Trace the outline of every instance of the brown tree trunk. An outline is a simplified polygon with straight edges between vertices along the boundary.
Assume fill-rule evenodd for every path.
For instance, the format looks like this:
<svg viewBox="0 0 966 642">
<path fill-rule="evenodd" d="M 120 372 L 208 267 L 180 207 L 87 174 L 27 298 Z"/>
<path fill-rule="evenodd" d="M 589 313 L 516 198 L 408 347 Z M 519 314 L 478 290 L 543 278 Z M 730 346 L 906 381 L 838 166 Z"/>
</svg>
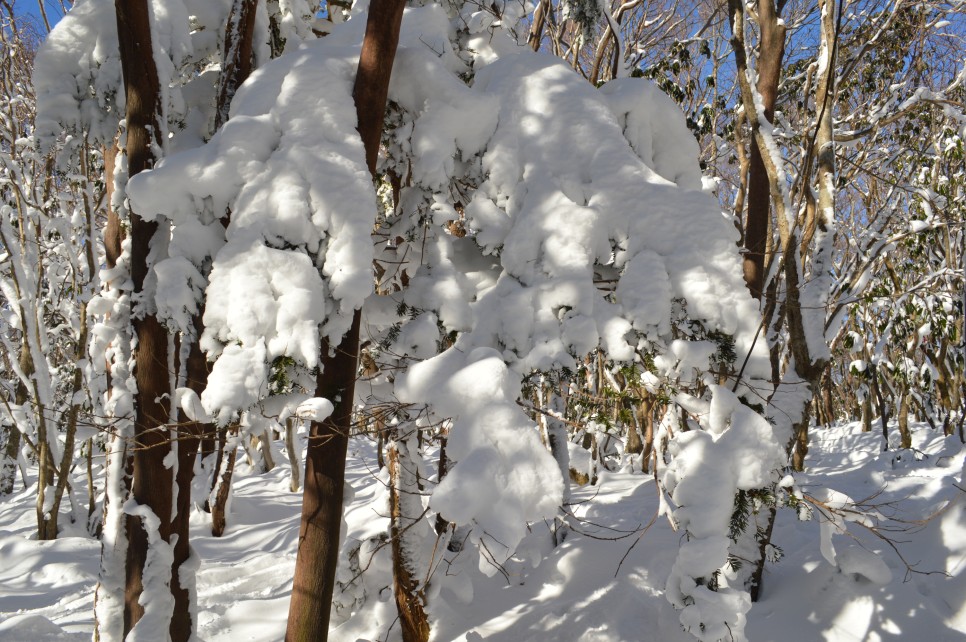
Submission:
<svg viewBox="0 0 966 642">
<path fill-rule="evenodd" d="M 636 412 L 635 417 L 631 422 L 626 425 L 626 439 L 624 449 L 624 454 L 639 454 L 643 451 L 642 431 L 637 418 Z"/>
<path fill-rule="evenodd" d="M 757 140 L 753 137 L 750 144 L 747 208 L 744 229 L 744 275 L 746 283 L 753 296 L 761 301 L 764 291 L 765 265 L 764 260 L 767 247 L 770 216 L 770 182 Z M 780 20 L 774 0 L 760 0 L 757 4 L 761 36 L 759 48 L 757 89 L 763 101 L 764 115 L 769 123 L 773 123 L 784 52 L 786 27 Z M 732 5 L 739 4 L 732 0 Z"/>
<path fill-rule="evenodd" d="M 116 142 L 104 147 L 105 197 L 107 220 L 103 236 L 106 262 L 109 268 L 114 268 L 122 251 L 122 243 L 124 236 L 117 211 L 112 207 L 112 202 L 114 190 L 114 174 L 118 150 Z"/>
<path fill-rule="evenodd" d="M 823 410 L 825 418 L 826 427 L 830 427 L 835 420 L 835 412 L 834 401 L 832 391 L 832 374 L 830 370 L 827 370 L 823 382 L 823 391 L 822 396 Z"/>
<path fill-rule="evenodd" d="M 438 466 L 438 472 L 437 476 L 438 482 L 442 481 L 449 471 L 450 465 L 446 452 L 447 434 L 440 434 L 440 446 Z M 441 513 L 437 513 L 434 528 L 437 535 L 440 535 L 448 529 L 450 523 Z"/>
<path fill-rule="evenodd" d="M 254 65 L 254 49 L 253 44 L 255 20 L 258 0 L 233 0 L 229 14 L 223 47 L 223 57 L 225 62 L 219 85 L 218 106 L 215 119 L 215 130 L 219 129 L 228 118 L 231 101 L 236 91 L 251 73 Z"/>
<path fill-rule="evenodd" d="M 0 427 L 0 436 L 6 435 L 3 447 L 3 452 L 0 456 L 0 496 L 9 494 L 13 492 L 21 441 L 21 436 L 19 430 L 16 426 Z M 26 402 L 29 396 L 29 391 L 23 381 L 18 381 L 15 390 L 15 403 L 21 406 Z M 24 349 L 20 354 L 20 368 L 26 375 L 32 364 L 29 350 Z"/>
<path fill-rule="evenodd" d="M 332 353 L 329 342 L 323 342 L 320 372 L 317 380 L 316 395 L 334 401 L 334 411 L 324 422 L 312 422 L 307 451 L 299 545 L 286 636 L 288 642 L 323 642 L 327 640 L 331 603 L 334 588 L 342 513 L 345 461 L 352 416 L 354 389 L 359 357 L 360 312 L 356 310 L 349 330 Z M 353 93 L 358 117 L 358 129 L 364 145 L 367 165 L 374 179 L 388 93 L 389 81 L 405 4 L 404 0 L 372 0 Z"/>
<path fill-rule="evenodd" d="M 291 492 L 297 492 L 301 485 L 301 460 L 298 453 L 295 430 L 296 422 L 294 418 L 290 417 L 286 419 L 285 434 L 285 441 L 287 453 L 289 458 L 291 474 L 290 483 L 290 488 Z"/>
<path fill-rule="evenodd" d="M 222 445 L 222 451 L 219 458 L 219 466 L 215 470 L 215 482 L 213 490 L 214 501 L 210 503 L 210 507 L 212 522 L 212 536 L 219 537 L 224 534 L 227 524 L 228 502 L 230 495 L 233 472 L 236 461 L 238 448 L 232 437 L 226 437 Z"/>
<path fill-rule="evenodd" d="M 897 422 L 901 440 L 900 447 L 903 449 L 908 449 L 912 447 L 911 433 L 908 424 L 909 405 L 910 395 L 908 390 L 902 390 L 901 397 L 897 417 Z"/>
<path fill-rule="evenodd" d="M 163 464 L 171 449 L 170 436 L 167 424 L 170 419 L 168 357 L 168 333 L 156 317 L 142 310 L 134 309 L 132 315 L 134 332 L 137 339 L 134 374 L 137 386 L 135 398 L 135 444 L 133 456 L 132 496 L 136 504 L 148 508 L 158 520 L 158 537 L 164 542 L 171 542 L 172 533 L 173 480 L 171 470 Z M 116 13 L 120 53 L 126 100 L 126 148 L 129 176 L 133 177 L 154 164 L 153 145 L 159 145 L 160 84 L 153 51 L 149 13 L 146 0 L 116 0 Z M 127 521 L 129 544 L 127 551 L 125 588 L 124 635 L 131 631 L 144 614 L 145 608 L 139 601 L 143 588 L 144 572 L 149 552 L 150 538 L 141 517 L 129 514 Z M 148 257 L 152 240 L 158 230 L 158 223 L 145 221 L 133 211 L 130 220 L 132 299 L 136 301 L 144 290 L 144 283 L 149 270 Z M 189 613 L 174 613 L 168 632 L 174 642 L 190 639 L 193 627 Z M 178 578 L 180 570 L 176 563 L 171 570 L 172 578 Z M 187 530 L 176 535 L 187 543 Z"/>
<path fill-rule="evenodd" d="M 2 453 L 0 453 L 0 496 L 7 495 L 13 493 L 20 448 L 20 431 L 13 425 L 0 427 L 0 443 L 2 443 Z"/>
<path fill-rule="evenodd" d="M 406 545 L 405 540 L 414 535 L 407 531 L 415 519 L 421 519 L 421 515 L 412 510 L 404 510 L 404 506 L 412 506 L 414 498 L 421 505 L 413 471 L 417 468 L 409 456 L 410 443 L 399 444 L 394 440 L 388 448 L 388 465 L 390 476 L 390 509 L 392 562 L 395 600 L 399 616 L 403 642 L 428 642 L 430 629 L 425 609 L 426 598 L 407 554 L 412 547 Z"/>
<path fill-rule="evenodd" d="M 542 38 L 548 10 L 552 9 L 551 5 L 549 0 L 540 0 L 533 14 L 532 22 L 530 31 L 528 35 L 528 44 L 535 52 L 539 50 Z"/>
<path fill-rule="evenodd" d="M 191 506 L 191 491 L 195 465 L 203 434 L 212 428 L 210 424 L 205 424 L 189 421 L 183 413 L 179 413 L 178 441 L 176 446 L 178 465 L 176 477 L 176 511 L 172 519 L 172 531 L 177 537 L 173 550 L 174 557 L 171 590 L 175 598 L 172 628 L 187 631 L 189 637 L 193 627 L 190 620 L 191 604 L 191 586 L 182 584 L 181 573 L 176 571 L 190 558 L 189 533 Z M 191 338 L 185 368 L 186 386 L 200 396 L 206 384 L 209 368 L 197 340 L 203 329 L 200 313 L 193 318 L 195 336 Z"/>
<path fill-rule="evenodd" d="M 865 395 L 862 404 L 862 416 L 863 432 L 872 432 L 872 415 L 873 413 L 871 397 L 871 391 L 868 391 Z"/>
<path fill-rule="evenodd" d="M 777 511 L 775 506 L 769 506 L 765 530 L 762 537 L 758 539 L 758 559 L 749 582 L 749 592 L 751 601 L 755 603 L 759 601 L 761 594 L 762 585 L 767 549 L 770 544 L 773 532 Z"/>
<path fill-rule="evenodd" d="M 881 429 L 883 437 L 883 451 L 887 451 L 889 446 L 888 425 L 888 414 L 887 407 L 878 382 L 878 368 L 875 364 L 869 366 L 871 377 L 871 383 L 872 393 L 876 399 L 880 414 Z"/>
<path fill-rule="evenodd" d="M 312 422 L 305 457 L 305 474 L 298 551 L 286 636 L 288 642 L 326 641 L 328 634 L 328 625 L 336 572 L 343 502 L 345 461 L 351 424 L 358 346 L 360 314 L 356 311 L 351 328 L 332 355 L 328 355 L 328 343 L 323 344 L 325 354 L 317 381 L 316 396 L 337 400 L 332 415 L 322 422 Z"/>
<path fill-rule="evenodd" d="M 640 411 L 641 420 L 644 428 L 643 441 L 643 448 L 641 454 L 642 472 L 646 474 L 652 471 L 651 461 L 654 456 L 654 408 L 657 400 L 649 396 L 647 400 L 642 405 Z"/>
</svg>

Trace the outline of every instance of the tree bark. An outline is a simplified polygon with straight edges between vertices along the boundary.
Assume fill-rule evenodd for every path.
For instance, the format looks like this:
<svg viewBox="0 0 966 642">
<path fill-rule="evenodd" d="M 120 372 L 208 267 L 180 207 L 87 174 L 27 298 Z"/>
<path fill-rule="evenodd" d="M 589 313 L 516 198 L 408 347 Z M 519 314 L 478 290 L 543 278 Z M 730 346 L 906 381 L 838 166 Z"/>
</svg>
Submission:
<svg viewBox="0 0 966 642">
<path fill-rule="evenodd" d="M 114 268 L 121 253 L 124 236 L 118 213 L 112 206 L 114 187 L 114 176 L 118 149 L 116 142 L 104 147 L 105 195 L 105 207 L 107 215 L 107 220 L 103 235 L 106 262 L 109 268 Z"/>
<path fill-rule="evenodd" d="M 428 642 L 430 627 L 425 610 L 426 596 L 410 557 L 411 551 L 419 549 L 406 541 L 418 535 L 409 531 L 416 520 L 422 519 L 419 492 L 415 471 L 417 467 L 412 459 L 413 438 L 400 442 L 396 434 L 388 449 L 388 465 L 390 476 L 390 509 L 392 562 L 395 599 L 399 616 L 403 642 Z"/>
<path fill-rule="evenodd" d="M 233 472 L 236 461 L 238 448 L 234 436 L 229 436 L 226 429 L 214 474 L 214 482 L 211 496 L 214 501 L 209 501 L 212 523 L 212 535 L 219 538 L 224 534 L 227 524 L 228 505 L 230 496 Z"/>
<path fill-rule="evenodd" d="M 909 429 L 908 420 L 910 395 L 908 389 L 904 389 L 901 393 L 900 402 L 897 417 L 898 428 L 900 435 L 900 448 L 905 449 L 910 449 L 912 445 L 911 433 Z"/>
<path fill-rule="evenodd" d="M 553 9 L 549 0 L 540 0 L 536 8 L 533 13 L 531 28 L 528 37 L 528 46 L 535 52 L 539 50 L 542 39 L 548 11 Z"/>
<path fill-rule="evenodd" d="M 290 417 L 286 419 L 285 434 L 285 442 L 291 470 L 290 487 L 291 492 L 297 492 L 301 486 L 301 460 L 297 449 L 296 436 L 295 432 L 296 422 L 294 418 Z"/>
<path fill-rule="evenodd" d="M 172 518 L 172 532 L 178 536 L 172 549 L 174 556 L 171 589 L 175 602 L 172 629 L 186 630 L 189 637 L 193 627 L 190 621 L 192 581 L 182 577 L 179 571 L 192 555 L 188 537 L 191 508 L 191 491 L 195 465 L 203 433 L 212 429 L 212 425 L 189 421 L 182 411 L 179 415 L 179 423 L 177 449 L 178 465 L 176 477 L 176 511 Z M 190 342 L 185 368 L 186 376 L 186 386 L 200 396 L 205 387 L 209 370 L 207 362 L 197 340 L 203 330 L 200 313 L 193 318 L 194 336 L 185 338 Z"/>
<path fill-rule="evenodd" d="M 21 441 L 20 429 L 14 425 L 5 427 L 0 427 L 0 435 L 3 439 L 3 452 L 0 456 L 0 496 L 7 495 L 13 493 L 16 472 L 19 456 Z M 29 399 L 29 390 L 22 380 L 18 380 L 16 384 L 14 402 L 20 407 Z M 29 350 L 25 349 L 20 354 L 20 364 L 21 371 L 29 375 L 32 370 L 32 363 Z"/>
<path fill-rule="evenodd" d="M 233 0 L 228 19 L 223 48 L 224 68 L 219 82 L 218 105 L 215 118 L 215 130 L 219 129 L 228 118 L 231 101 L 236 91 L 252 72 L 254 64 L 254 51 L 253 42 L 258 0 Z"/>
<path fill-rule="evenodd" d="M 2 443 L 2 453 L 0 453 L 0 496 L 11 494 L 14 489 L 17 466 L 20 448 L 20 433 L 16 426 L 11 425 L 0 427 L 0 443 Z"/>
<path fill-rule="evenodd" d="M 163 461 L 172 448 L 167 425 L 170 417 L 170 385 L 168 369 L 169 333 L 148 309 L 132 309 L 132 323 L 137 342 L 134 372 L 137 388 L 135 399 L 135 444 L 133 450 L 132 498 L 137 505 L 148 508 L 158 520 L 158 537 L 170 544 L 172 535 L 173 474 Z M 126 101 L 126 150 L 129 176 L 133 177 L 154 165 L 154 146 L 161 144 L 158 117 L 160 110 L 160 83 L 154 57 L 147 0 L 116 0 L 117 27 Z M 145 607 L 139 602 L 144 586 L 144 573 L 149 552 L 149 535 L 141 517 L 129 514 L 127 520 L 129 542 L 126 563 L 124 622 L 124 636 L 128 634 L 145 614 Z M 133 211 L 130 219 L 132 300 L 137 301 L 144 292 L 144 283 L 149 271 L 148 255 L 159 225 L 144 220 Z M 171 619 L 169 633 L 174 642 L 187 641 L 194 627 L 189 612 L 175 613 Z M 187 529 L 175 535 L 187 543 Z M 172 578 L 177 578 L 179 569 L 176 564 L 171 570 Z"/>
<path fill-rule="evenodd" d="M 287 642 L 325 642 L 328 637 L 328 627 L 336 571 L 343 503 L 345 461 L 352 416 L 354 389 L 359 357 L 360 312 L 356 310 L 349 330 L 333 352 L 328 341 L 323 341 L 321 361 L 315 395 L 334 401 L 334 411 L 324 422 L 312 422 L 306 457 L 302 517 L 300 527 L 299 544 L 286 637 Z M 357 111 L 358 129 L 364 144 L 367 166 L 374 180 L 388 94 L 389 80 L 397 46 L 405 0 L 374 0 L 371 4 L 353 94 Z"/>
<path fill-rule="evenodd" d="M 761 301 L 764 291 L 765 256 L 768 240 L 771 195 L 769 178 L 758 142 L 753 136 L 750 144 L 747 207 L 744 229 L 744 256 L 743 265 L 745 281 L 753 296 Z M 759 48 L 757 89 L 762 99 L 765 117 L 769 123 L 773 123 L 784 52 L 786 28 L 780 20 L 774 0 L 759 0 L 758 5 L 758 16 L 761 35 Z"/>
<path fill-rule="evenodd" d="M 871 391 L 867 391 L 862 402 L 862 414 L 861 418 L 863 427 L 862 432 L 872 432 L 872 414 L 873 412 L 871 398 Z"/>
</svg>

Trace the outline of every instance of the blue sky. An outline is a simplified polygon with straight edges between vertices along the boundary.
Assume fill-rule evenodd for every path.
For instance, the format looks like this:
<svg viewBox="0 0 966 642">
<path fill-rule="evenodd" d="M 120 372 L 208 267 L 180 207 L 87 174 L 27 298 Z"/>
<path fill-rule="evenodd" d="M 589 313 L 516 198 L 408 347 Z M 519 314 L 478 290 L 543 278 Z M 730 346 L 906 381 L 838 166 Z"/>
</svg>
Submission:
<svg viewBox="0 0 966 642">
<path fill-rule="evenodd" d="M 14 9 L 21 18 L 28 16 L 36 20 L 38 26 L 42 26 L 42 22 L 40 18 L 40 12 L 38 8 L 38 0 L 14 0 Z M 63 15 L 64 11 L 59 0 L 43 0 L 48 19 L 52 27 Z"/>
</svg>

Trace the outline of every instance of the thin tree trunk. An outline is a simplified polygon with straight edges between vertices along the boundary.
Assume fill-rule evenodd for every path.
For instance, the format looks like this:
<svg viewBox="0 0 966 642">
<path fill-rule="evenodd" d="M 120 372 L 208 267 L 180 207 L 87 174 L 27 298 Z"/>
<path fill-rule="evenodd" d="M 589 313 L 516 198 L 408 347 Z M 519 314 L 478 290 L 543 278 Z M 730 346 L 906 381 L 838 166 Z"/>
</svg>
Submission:
<svg viewBox="0 0 966 642">
<path fill-rule="evenodd" d="M 103 149 L 105 174 L 105 199 L 107 219 L 103 234 L 103 239 L 107 266 L 112 269 L 116 266 L 117 261 L 121 254 L 124 235 L 117 210 L 112 205 L 114 189 L 114 175 L 118 150 L 116 141 Z"/>
<path fill-rule="evenodd" d="M 418 549 L 418 542 L 412 542 L 423 534 L 411 532 L 415 521 L 423 519 L 416 472 L 417 467 L 413 459 L 413 438 L 403 442 L 392 441 L 388 450 L 388 465 L 390 476 L 390 526 L 394 591 L 401 629 L 403 642 L 428 642 L 430 629 L 425 609 L 426 597 L 411 558 L 412 552 Z"/>
<path fill-rule="evenodd" d="M 215 120 L 215 130 L 219 129 L 228 118 L 231 101 L 238 88 L 251 74 L 254 64 L 254 50 L 253 43 L 257 9 L 259 0 L 233 0 L 229 14 L 223 47 L 224 68 L 220 78 L 217 110 Z"/>
<path fill-rule="evenodd" d="M 0 496 L 7 495 L 13 493 L 21 440 L 19 431 L 14 425 L 0 427 L 0 441 L 3 445 L 2 454 L 0 454 Z"/>
<path fill-rule="evenodd" d="M 888 422 L 888 415 L 887 406 L 881 392 L 878 380 L 878 369 L 876 365 L 870 365 L 871 382 L 872 392 L 876 399 L 879 407 L 881 427 L 881 431 L 883 436 L 883 451 L 887 451 L 889 447 Z"/>
<path fill-rule="evenodd" d="M 297 448 L 295 429 L 296 423 L 293 417 L 286 418 L 285 441 L 291 469 L 290 490 L 293 492 L 297 492 L 301 485 L 301 460 Z"/>
<path fill-rule="evenodd" d="M 18 427 L 12 426 L 0 428 L 0 436 L 5 435 L 4 449 L 0 465 L 0 496 L 13 493 L 14 483 L 21 442 L 21 436 Z M 21 407 L 27 401 L 29 393 L 28 388 L 22 381 L 18 381 L 15 390 L 15 403 Z M 20 368 L 26 375 L 27 371 L 25 364 L 30 364 L 30 354 L 28 350 L 23 350 L 20 356 Z"/>
<path fill-rule="evenodd" d="M 871 397 L 871 391 L 868 391 L 865 395 L 862 404 L 862 416 L 863 432 L 872 432 L 872 413 L 873 413 Z"/>
<path fill-rule="evenodd" d="M 286 637 L 287 642 L 325 642 L 328 637 L 328 627 L 337 563 L 344 488 L 345 461 L 351 424 L 356 374 L 358 368 L 361 313 L 356 310 L 350 328 L 332 353 L 329 342 L 324 341 L 315 395 L 335 401 L 334 411 L 324 422 L 312 422 L 307 450 L 302 513 L 297 560 Z M 367 166 L 374 179 L 388 93 L 389 81 L 405 4 L 404 0 L 374 0 L 371 4 L 353 93 L 358 117 L 358 128 L 365 150 Z"/>
<path fill-rule="evenodd" d="M 912 445 L 911 435 L 908 424 L 909 404 L 910 395 L 907 389 L 902 390 L 897 417 L 898 428 L 901 440 L 900 447 L 903 449 L 910 449 Z"/>
<path fill-rule="evenodd" d="M 210 501 L 210 505 L 212 524 L 212 535 L 216 537 L 222 536 L 226 529 L 232 478 L 237 456 L 238 447 L 234 436 L 228 436 L 225 441 L 223 448 L 221 465 L 216 469 L 215 484 L 212 494 L 213 501 Z"/>
<path fill-rule="evenodd" d="M 643 432 L 641 419 L 643 415 L 643 409 L 644 403 L 642 402 L 641 407 L 636 411 L 632 408 L 630 409 L 631 417 L 631 421 L 626 425 L 627 434 L 624 449 L 624 454 L 640 454 L 643 449 L 643 442 L 642 438 Z"/>
<path fill-rule="evenodd" d="M 761 300 L 764 292 L 764 262 L 768 238 L 771 196 L 769 176 L 757 141 L 753 136 L 750 144 L 747 207 L 744 229 L 744 278 L 749 289 L 754 297 Z M 774 0 L 759 0 L 758 5 L 758 20 L 761 32 L 758 59 L 758 76 L 757 89 L 762 99 L 765 119 L 773 124 L 784 53 L 786 27 L 780 19 Z M 736 2 L 732 0 L 732 12 Z"/>
<path fill-rule="evenodd" d="M 203 439 L 202 446 L 203 468 L 210 469 L 208 496 L 205 501 L 204 510 L 210 513 L 212 508 L 212 498 L 218 486 L 227 448 L 228 426 L 218 429 L 216 436 L 209 443 L 212 450 L 209 454 L 205 454 L 206 443 Z"/>
<path fill-rule="evenodd" d="M 172 518 L 172 531 L 176 536 L 173 552 L 173 569 L 184 569 L 191 556 L 188 533 L 192 502 L 192 484 L 195 466 L 203 434 L 211 429 L 211 425 L 189 421 L 185 414 L 180 411 L 178 428 L 176 490 L 176 511 Z M 186 630 L 189 635 L 193 628 L 190 615 L 194 589 L 194 578 L 185 574 L 182 570 L 174 570 L 171 580 L 171 590 L 175 600 L 172 629 Z M 203 329 L 200 313 L 193 318 L 194 336 L 185 338 L 190 342 L 185 366 L 186 386 L 200 396 L 207 382 L 208 366 L 197 340 Z"/>
<path fill-rule="evenodd" d="M 447 434 L 440 434 L 440 448 L 438 466 L 438 483 L 442 481 L 448 473 L 450 468 L 450 464 L 446 452 Z M 437 535 L 441 535 L 449 526 L 450 522 L 440 513 L 437 513 L 435 525 L 435 531 Z"/>
<path fill-rule="evenodd" d="M 271 471 L 276 465 L 271 449 L 273 431 L 270 429 L 265 429 L 259 438 L 260 448 L 263 460 L 265 464 L 265 472 Z"/>
<path fill-rule="evenodd" d="M 97 531 L 102 544 L 99 577 L 94 598 L 94 642 L 122 640 L 124 633 L 124 569 L 128 540 L 122 508 L 130 493 L 131 473 L 131 428 L 125 415 L 116 432 L 110 434 L 105 450 L 105 485 L 100 522 Z M 104 149 L 105 167 L 107 223 L 102 234 L 108 268 L 115 269 L 121 254 L 125 232 L 121 225 L 118 213 L 111 204 L 114 187 L 114 167 L 118 149 L 116 141 Z M 107 391 L 113 395 L 113 381 L 115 367 L 124 373 L 127 367 L 129 342 L 123 338 L 113 364 L 106 364 Z"/>
<path fill-rule="evenodd" d="M 753 571 L 749 584 L 749 591 L 751 600 L 754 604 L 759 600 L 761 593 L 767 549 L 770 544 L 777 512 L 775 506 L 768 506 L 768 515 L 765 530 L 763 536 L 758 539 L 758 560 Z"/>
<path fill-rule="evenodd" d="M 88 339 L 87 303 L 82 303 L 80 307 L 80 328 L 74 352 L 74 370 L 70 393 L 71 404 L 68 411 L 64 428 L 64 444 L 59 468 L 54 467 L 54 461 L 50 465 L 51 471 L 56 474 L 56 484 L 53 488 L 53 499 L 49 502 L 49 507 L 41 518 L 40 527 L 40 539 L 50 540 L 57 538 L 59 512 L 63 497 L 69 486 L 68 479 L 74 452 L 77 427 L 81 404 L 76 401 L 81 392 L 83 381 L 83 367 L 80 365 L 86 354 Z M 93 264 L 88 267 L 93 270 Z"/>
<path fill-rule="evenodd" d="M 656 404 L 656 400 L 649 396 L 642 404 L 640 410 L 641 421 L 644 428 L 643 443 L 643 448 L 641 454 L 642 472 L 646 474 L 651 471 L 651 460 L 654 455 L 654 407 Z"/>
<path fill-rule="evenodd" d="M 535 52 L 539 50 L 547 17 L 547 12 L 553 9 L 549 0 L 541 0 L 534 11 L 530 32 L 528 35 L 528 44 Z"/>
<path fill-rule="evenodd" d="M 93 438 L 89 438 L 86 443 L 86 475 L 89 505 L 87 519 L 87 530 L 93 536 L 100 537 L 99 529 L 94 526 L 94 517 L 96 506 L 96 492 L 94 483 L 93 466 L 93 454 L 94 442 Z"/>
</svg>

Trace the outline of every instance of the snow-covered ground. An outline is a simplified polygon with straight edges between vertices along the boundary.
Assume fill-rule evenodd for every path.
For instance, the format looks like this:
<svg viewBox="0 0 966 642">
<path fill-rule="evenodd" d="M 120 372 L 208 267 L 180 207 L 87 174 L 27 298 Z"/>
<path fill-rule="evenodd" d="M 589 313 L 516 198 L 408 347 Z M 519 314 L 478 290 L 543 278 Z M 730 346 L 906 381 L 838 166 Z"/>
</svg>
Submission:
<svg viewBox="0 0 966 642">
<path fill-rule="evenodd" d="M 794 642 L 879 640 L 966 641 L 966 454 L 956 438 L 944 440 L 924 425 L 914 427 L 915 451 L 880 453 L 881 438 L 852 424 L 814 430 L 808 472 L 798 479 L 804 490 L 821 497 L 823 487 L 844 493 L 882 514 L 877 526 L 895 547 L 853 521 L 847 533 L 831 536 L 843 571 L 829 564 L 820 551 L 820 520 L 799 521 L 791 509 L 780 511 L 773 539 L 786 555 L 765 572 L 763 598 L 748 614 L 748 640 Z M 525 543 L 541 564 L 512 560 L 492 576 L 460 564 L 435 569 L 437 574 L 466 574 L 462 581 L 449 577 L 430 607 L 436 641 L 673 642 L 694 639 L 680 629 L 678 617 L 662 593 L 681 538 L 662 517 L 652 522 L 659 503 L 654 480 L 641 474 L 603 472 L 598 485 L 574 489 L 572 532 L 555 550 L 546 525 L 536 524 Z M 210 642 L 283 639 L 295 559 L 300 495 L 288 491 L 288 468 L 283 453 L 279 467 L 260 477 L 239 465 L 228 531 L 221 539 L 209 536 L 205 514 L 195 513 L 191 542 L 203 561 L 198 573 L 199 637 Z M 33 487 L 0 502 L 0 641 L 90 640 L 93 594 L 99 559 L 99 542 L 70 531 L 53 543 L 34 541 Z M 399 640 L 389 581 L 388 546 L 377 550 L 365 573 L 366 600 L 352 611 L 334 616 L 341 623 L 329 638 L 340 642 Z M 355 493 L 346 513 L 348 544 L 379 534 L 388 524 L 384 478 L 376 472 L 373 444 L 361 439 L 352 441 L 348 479 Z"/>
</svg>

